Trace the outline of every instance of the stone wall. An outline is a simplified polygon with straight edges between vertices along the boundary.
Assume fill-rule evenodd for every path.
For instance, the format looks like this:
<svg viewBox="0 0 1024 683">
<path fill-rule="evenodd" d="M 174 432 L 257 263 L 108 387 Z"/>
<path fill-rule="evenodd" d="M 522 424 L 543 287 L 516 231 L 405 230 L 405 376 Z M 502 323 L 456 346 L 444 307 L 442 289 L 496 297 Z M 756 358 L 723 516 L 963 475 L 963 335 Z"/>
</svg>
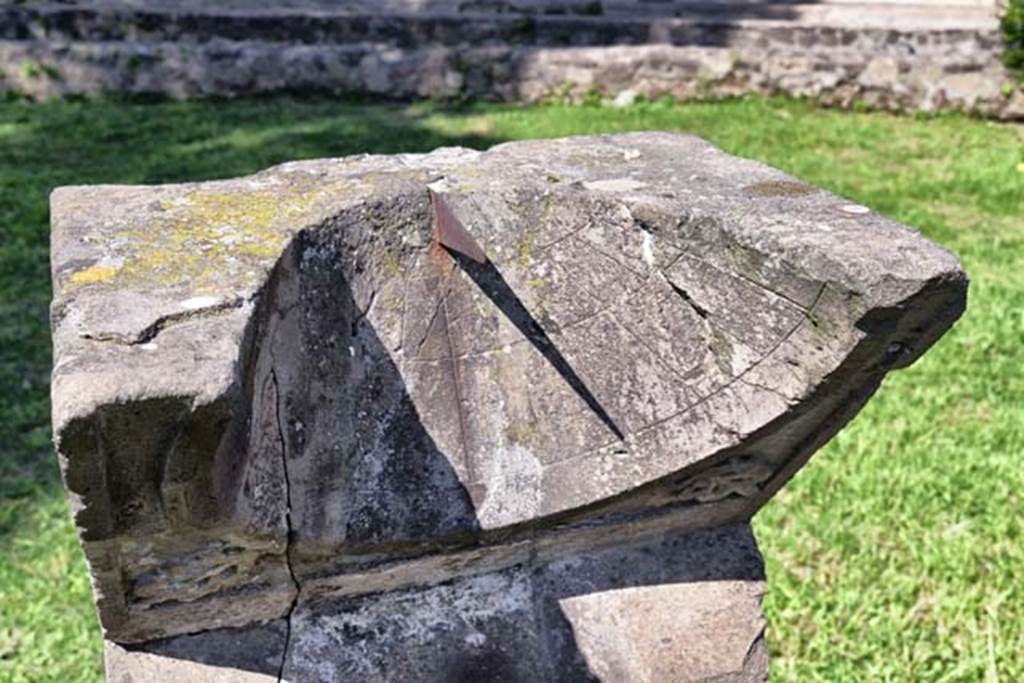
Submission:
<svg viewBox="0 0 1024 683">
<path fill-rule="evenodd" d="M 807 96 L 831 105 L 850 106 L 858 103 L 891 110 L 964 110 L 1004 119 L 1024 118 L 1024 95 L 997 59 L 1001 42 L 992 8 L 841 4 L 805 5 L 740 3 L 694 6 L 690 3 L 582 2 L 455 3 L 441 0 L 414 5 L 398 0 L 373 8 L 353 3 L 344 11 L 328 10 L 312 2 L 298 2 L 274 11 L 251 9 L 240 0 L 214 12 L 186 2 L 160 3 L 10 6 L 0 9 L 0 89 L 39 97 L 110 92 L 156 94 L 173 97 L 234 96 L 278 91 L 357 92 L 397 98 L 465 98 L 520 101 L 598 96 L 627 102 L 636 97 L 716 98 L 755 93 Z"/>
</svg>

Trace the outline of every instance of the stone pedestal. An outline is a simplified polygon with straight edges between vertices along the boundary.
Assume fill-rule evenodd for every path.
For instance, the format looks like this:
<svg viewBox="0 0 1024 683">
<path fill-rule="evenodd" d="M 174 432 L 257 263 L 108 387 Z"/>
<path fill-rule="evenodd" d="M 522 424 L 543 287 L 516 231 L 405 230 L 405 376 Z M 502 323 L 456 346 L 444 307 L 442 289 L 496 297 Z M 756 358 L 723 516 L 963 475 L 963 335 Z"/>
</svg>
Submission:
<svg viewBox="0 0 1024 683">
<path fill-rule="evenodd" d="M 486 152 L 447 148 L 430 154 L 297 162 L 242 179 L 176 186 L 60 188 L 53 195 L 54 424 L 64 477 L 93 579 L 111 680 L 612 681 L 759 680 L 765 676 L 762 563 L 747 524 L 754 512 L 865 403 L 888 370 L 912 363 L 963 311 L 967 279 L 953 256 L 892 221 L 757 163 L 731 157 L 693 137 L 649 133 L 504 144 Z"/>
<path fill-rule="evenodd" d="M 289 619 L 236 629 L 229 628 L 131 646 L 108 643 L 107 668 L 116 683 L 145 680 L 252 681 L 278 680 L 301 681 L 738 681 L 761 681 L 768 676 L 761 603 L 765 588 L 762 563 L 748 525 L 731 525 L 711 530 L 661 536 L 596 551 L 570 553 L 549 562 L 519 564 L 504 570 L 357 598 L 342 598 L 301 606 Z"/>
</svg>

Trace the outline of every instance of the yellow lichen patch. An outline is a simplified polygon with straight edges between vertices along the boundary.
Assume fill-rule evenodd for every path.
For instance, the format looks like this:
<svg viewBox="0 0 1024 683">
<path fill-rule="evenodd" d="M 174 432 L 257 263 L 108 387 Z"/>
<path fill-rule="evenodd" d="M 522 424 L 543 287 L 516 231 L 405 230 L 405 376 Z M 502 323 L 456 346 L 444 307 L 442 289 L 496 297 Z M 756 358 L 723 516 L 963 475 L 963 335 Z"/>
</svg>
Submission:
<svg viewBox="0 0 1024 683">
<path fill-rule="evenodd" d="M 545 287 L 547 284 L 547 280 L 542 277 L 537 277 L 531 279 L 527 281 L 528 286 L 534 289 L 539 289 Z"/>
<path fill-rule="evenodd" d="M 404 306 L 404 301 L 402 296 L 397 292 L 393 292 L 385 301 L 385 306 L 393 313 L 401 314 Z"/>
<path fill-rule="evenodd" d="M 383 259 L 383 264 L 386 271 L 391 277 L 399 277 L 401 274 L 401 269 L 398 258 L 391 250 L 384 252 Z"/>
<path fill-rule="evenodd" d="M 200 190 L 193 191 L 176 200 L 162 200 L 152 223 L 144 229 L 125 230 L 118 233 L 118 238 L 127 242 L 124 267 L 118 273 L 118 280 L 151 281 L 167 285 L 186 282 L 194 290 L 209 289 L 233 272 L 244 273 L 277 257 L 292 234 L 311 220 L 317 205 L 330 189 L 290 186 L 232 192 Z"/>
<path fill-rule="evenodd" d="M 531 255 L 534 248 L 535 234 L 532 230 L 524 229 L 516 245 L 516 263 L 522 269 L 526 269 L 529 265 L 531 261 Z"/>
<path fill-rule="evenodd" d="M 82 274 L 69 280 L 68 287 L 100 283 L 106 286 L 120 286 L 128 283 L 166 286 L 185 285 L 191 291 L 217 292 L 225 287 L 235 288 L 261 275 L 280 255 L 293 235 L 299 230 L 322 221 L 329 213 L 329 207 L 373 192 L 373 179 L 348 177 L 326 183 L 313 174 L 282 175 L 255 187 L 255 181 L 240 181 L 227 186 L 229 190 L 207 186 L 158 200 L 152 211 L 113 233 L 111 244 L 124 265 L 116 271 Z"/>
<path fill-rule="evenodd" d="M 117 275 L 119 269 L 113 266 L 97 264 L 72 274 L 68 281 L 72 284 L 78 286 L 109 281 Z"/>
<path fill-rule="evenodd" d="M 536 435 L 535 431 L 532 425 L 525 423 L 514 423 L 507 426 L 505 430 L 505 436 L 510 443 L 524 445 L 529 445 L 535 439 Z"/>
</svg>

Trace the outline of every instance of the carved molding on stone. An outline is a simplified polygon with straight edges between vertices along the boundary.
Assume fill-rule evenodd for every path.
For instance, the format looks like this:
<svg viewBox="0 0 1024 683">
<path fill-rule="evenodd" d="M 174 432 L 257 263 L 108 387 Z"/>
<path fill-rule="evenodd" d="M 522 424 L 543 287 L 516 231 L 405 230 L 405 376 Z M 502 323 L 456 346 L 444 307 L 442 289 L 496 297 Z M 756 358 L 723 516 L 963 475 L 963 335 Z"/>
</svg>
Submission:
<svg viewBox="0 0 1024 683">
<path fill-rule="evenodd" d="M 695 477 L 686 480 L 674 490 L 681 502 L 709 503 L 718 501 L 733 495 L 744 497 L 751 497 L 759 492 L 763 483 L 771 477 L 774 470 L 765 460 L 753 455 L 741 455 L 732 457 L 720 464 L 706 470 Z"/>
</svg>

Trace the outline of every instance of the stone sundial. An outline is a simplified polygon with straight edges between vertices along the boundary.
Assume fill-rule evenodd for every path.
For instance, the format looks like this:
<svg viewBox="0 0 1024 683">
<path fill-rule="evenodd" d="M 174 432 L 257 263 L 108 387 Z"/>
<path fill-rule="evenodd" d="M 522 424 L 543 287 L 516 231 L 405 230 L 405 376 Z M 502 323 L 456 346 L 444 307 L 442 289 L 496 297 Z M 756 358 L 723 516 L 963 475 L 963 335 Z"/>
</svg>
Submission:
<svg viewBox="0 0 1024 683">
<path fill-rule="evenodd" d="M 915 361 L 963 312 L 967 280 L 955 257 L 891 220 L 758 163 L 729 156 L 693 136 L 646 133 L 505 144 L 484 152 L 446 148 L 427 155 L 369 156 L 287 163 L 247 178 L 186 185 L 60 188 L 53 195 L 54 426 L 64 476 L 93 581 L 111 679 L 288 680 L 758 680 L 764 675 L 763 568 L 747 521 L 871 396 L 887 371 Z"/>
</svg>

